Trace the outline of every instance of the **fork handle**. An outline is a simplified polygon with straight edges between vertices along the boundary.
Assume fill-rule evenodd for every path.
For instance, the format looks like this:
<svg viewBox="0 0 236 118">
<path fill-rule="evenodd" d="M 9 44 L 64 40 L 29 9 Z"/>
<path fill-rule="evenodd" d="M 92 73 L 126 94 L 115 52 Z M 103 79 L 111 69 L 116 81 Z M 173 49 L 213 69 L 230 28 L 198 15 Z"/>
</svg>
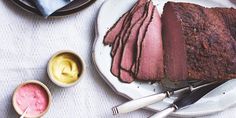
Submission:
<svg viewBox="0 0 236 118">
<path fill-rule="evenodd" d="M 149 96 L 133 100 L 130 101 L 120 105 L 113 108 L 112 109 L 114 115 L 118 114 L 131 112 L 149 105 L 162 100 L 167 97 L 168 93 L 159 93 L 161 94 L 156 94 Z"/>
</svg>

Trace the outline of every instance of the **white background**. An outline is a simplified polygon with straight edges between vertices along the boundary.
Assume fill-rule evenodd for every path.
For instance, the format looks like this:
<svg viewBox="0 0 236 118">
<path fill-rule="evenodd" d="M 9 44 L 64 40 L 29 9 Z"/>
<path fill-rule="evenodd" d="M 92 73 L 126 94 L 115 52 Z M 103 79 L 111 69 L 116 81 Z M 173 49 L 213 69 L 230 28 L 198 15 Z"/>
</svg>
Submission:
<svg viewBox="0 0 236 118">
<path fill-rule="evenodd" d="M 154 113 L 146 110 L 140 110 L 127 114 L 115 116 L 112 115 L 111 108 L 127 101 L 128 100 L 115 94 L 97 73 L 92 63 L 91 54 L 91 50 L 94 39 L 94 28 L 96 17 L 100 7 L 104 0 L 98 0 L 91 6 L 75 14 L 61 18 L 51 19 L 44 19 L 26 12 L 17 7 L 8 0 L 0 0 L 0 118 L 14 118 L 18 117 L 12 106 L 11 100 L 14 89 L 21 83 L 27 80 L 36 79 L 46 84 L 49 88 L 53 96 L 53 102 L 48 113 L 43 117 L 48 118 L 117 118 L 145 118 Z M 48 78 L 46 71 L 47 62 L 52 54 L 63 49 L 68 49 L 73 51 L 80 55 L 84 59 L 86 66 L 86 72 L 79 84 L 71 88 L 66 89 L 58 87 L 51 82 Z M 234 107 L 210 116 L 206 116 L 205 118 L 236 118 L 236 107 Z"/>
</svg>

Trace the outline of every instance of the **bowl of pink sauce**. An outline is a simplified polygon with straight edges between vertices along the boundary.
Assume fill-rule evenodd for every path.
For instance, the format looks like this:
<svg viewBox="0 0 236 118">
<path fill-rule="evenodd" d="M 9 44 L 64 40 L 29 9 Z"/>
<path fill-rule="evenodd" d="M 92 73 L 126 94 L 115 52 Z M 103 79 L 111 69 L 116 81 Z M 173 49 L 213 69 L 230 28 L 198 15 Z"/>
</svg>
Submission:
<svg viewBox="0 0 236 118">
<path fill-rule="evenodd" d="M 16 111 L 19 115 L 22 115 L 24 111 L 28 108 L 25 117 L 30 118 L 35 118 L 42 117 L 48 110 L 51 103 L 51 94 L 48 88 L 42 83 L 38 81 L 34 80 L 29 80 L 19 85 L 16 89 L 13 95 L 12 102 L 13 102 L 13 106 Z"/>
</svg>

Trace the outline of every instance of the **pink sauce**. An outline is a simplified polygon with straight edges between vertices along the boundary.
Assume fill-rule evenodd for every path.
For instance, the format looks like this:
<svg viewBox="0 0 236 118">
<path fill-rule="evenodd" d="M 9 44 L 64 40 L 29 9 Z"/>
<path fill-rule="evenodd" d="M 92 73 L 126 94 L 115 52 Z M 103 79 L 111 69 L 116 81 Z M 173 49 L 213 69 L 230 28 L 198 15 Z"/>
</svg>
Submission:
<svg viewBox="0 0 236 118">
<path fill-rule="evenodd" d="M 45 111 L 48 105 L 49 99 L 48 95 L 45 89 L 39 85 L 37 84 L 26 84 L 17 90 L 16 95 L 16 102 L 19 108 L 23 111 L 25 111 L 28 106 L 29 108 L 27 114 L 32 116 L 37 115 Z"/>
</svg>

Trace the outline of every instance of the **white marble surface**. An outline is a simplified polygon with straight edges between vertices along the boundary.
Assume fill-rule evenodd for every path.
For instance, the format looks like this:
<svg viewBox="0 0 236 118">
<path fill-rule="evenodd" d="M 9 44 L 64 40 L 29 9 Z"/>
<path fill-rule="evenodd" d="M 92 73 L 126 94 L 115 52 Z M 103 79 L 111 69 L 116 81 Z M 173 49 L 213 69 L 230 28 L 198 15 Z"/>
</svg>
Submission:
<svg viewBox="0 0 236 118">
<path fill-rule="evenodd" d="M 128 114 L 113 116 L 111 110 L 112 107 L 127 101 L 126 99 L 115 94 L 96 72 L 93 66 L 91 58 L 91 49 L 94 38 L 94 26 L 98 10 L 104 0 L 97 0 L 94 4 L 78 13 L 62 18 L 45 20 L 44 19 L 21 10 L 22 9 L 16 7 L 8 0 L 0 0 L 0 69 L 0 110 L 1 118 L 14 118 L 18 117 L 12 106 L 11 101 L 12 94 L 17 85 L 27 80 L 34 79 L 41 81 L 47 85 L 51 91 L 53 96 L 53 102 L 48 113 L 43 117 L 48 118 L 114 118 L 145 118 L 154 113 L 146 110 L 139 110 Z M 85 75 L 80 83 L 74 87 L 65 89 L 57 87 L 47 78 L 46 69 L 47 62 L 51 55 L 56 52 L 64 49 L 68 49 L 72 50 L 81 56 L 84 60 L 87 66 Z M 203 117 L 206 118 L 235 118 L 236 107 L 232 107 L 223 112 Z"/>
</svg>

